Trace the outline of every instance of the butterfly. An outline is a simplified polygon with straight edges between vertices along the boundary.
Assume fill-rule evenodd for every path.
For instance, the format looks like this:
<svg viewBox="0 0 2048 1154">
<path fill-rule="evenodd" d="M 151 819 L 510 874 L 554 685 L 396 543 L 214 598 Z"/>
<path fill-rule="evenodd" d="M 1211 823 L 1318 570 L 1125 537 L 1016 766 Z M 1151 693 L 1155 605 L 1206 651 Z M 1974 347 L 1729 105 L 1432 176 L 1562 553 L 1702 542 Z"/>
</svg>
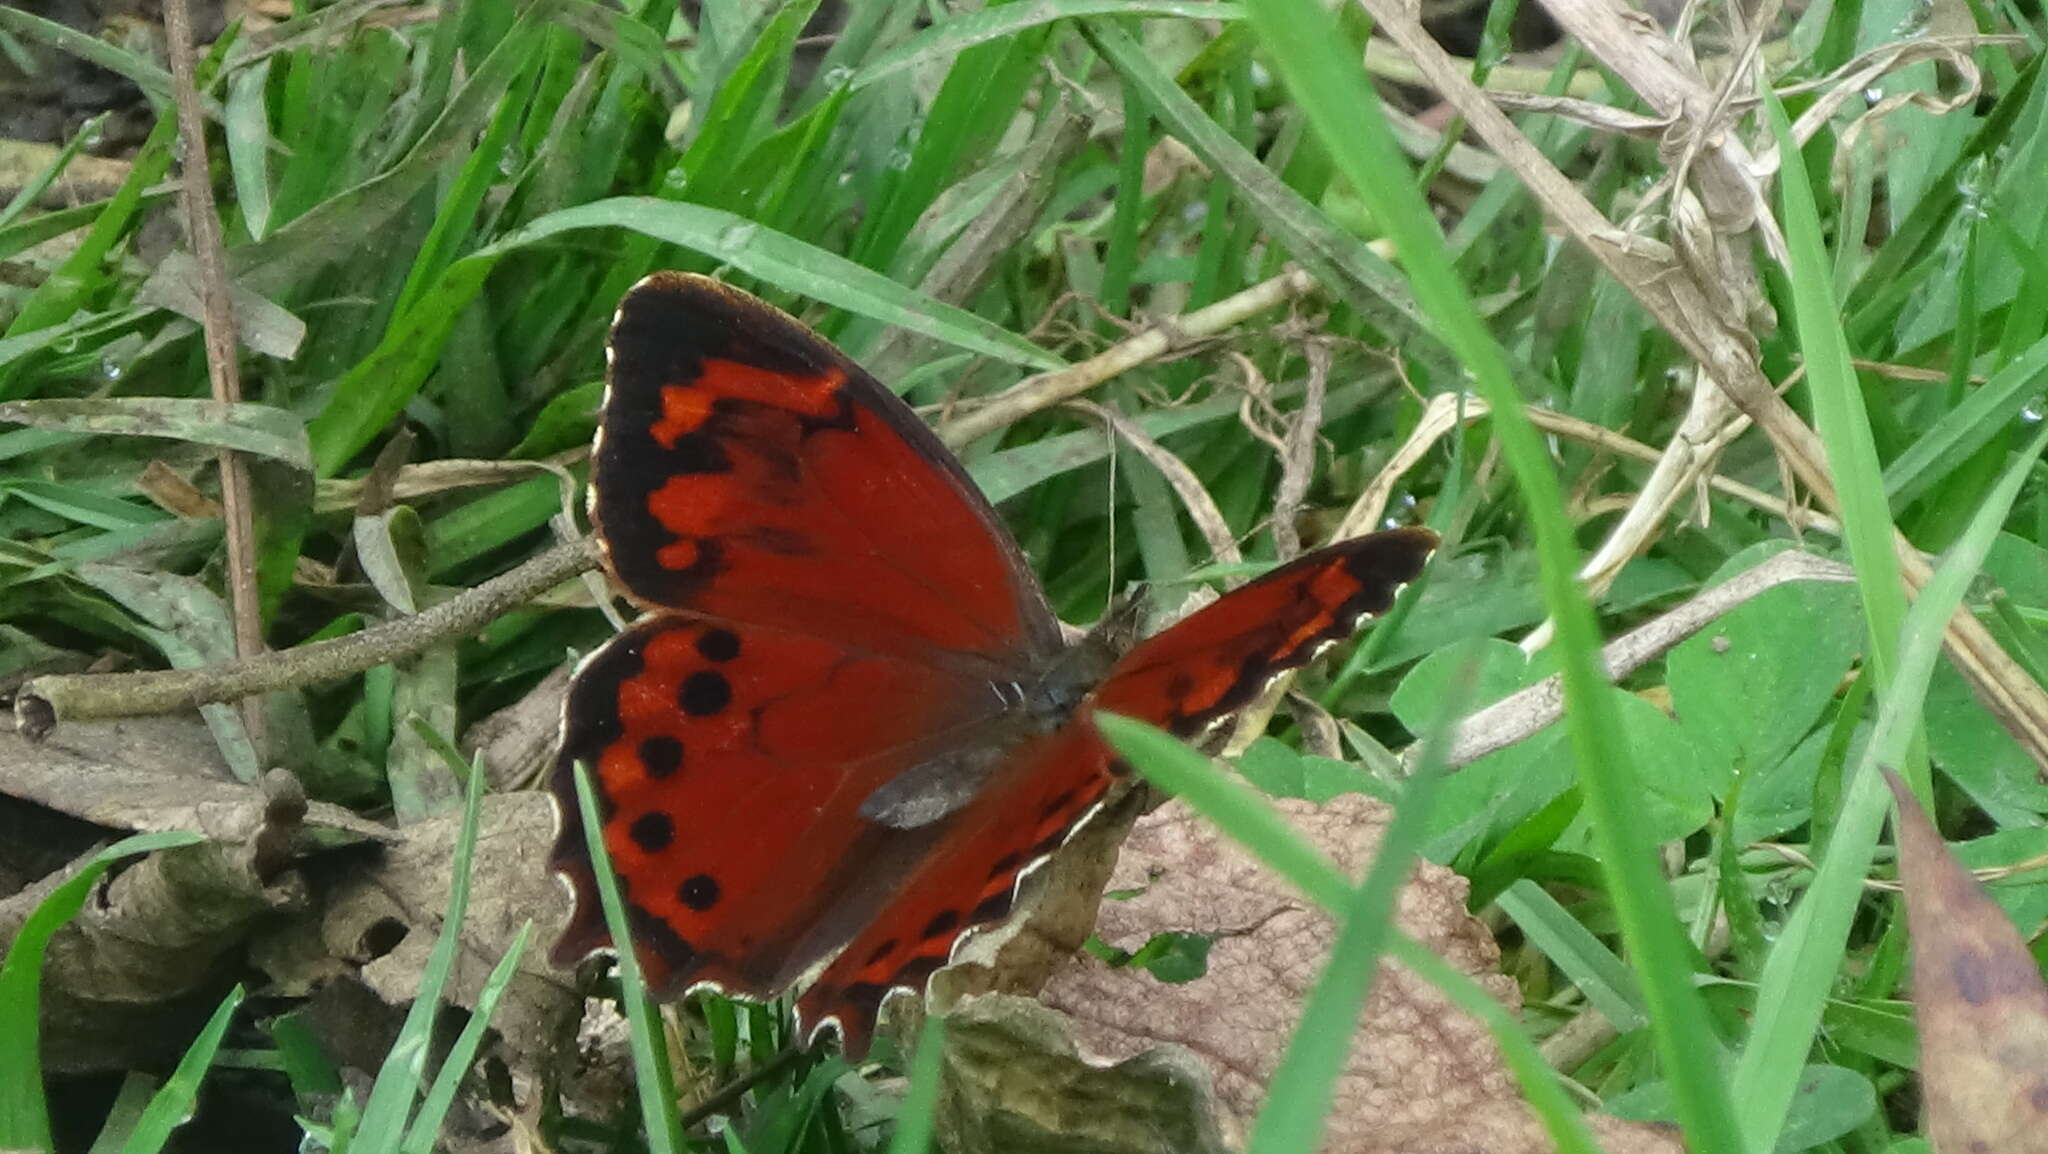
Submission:
<svg viewBox="0 0 2048 1154">
<path fill-rule="evenodd" d="M 799 1038 L 835 1029 L 849 1057 L 865 1055 L 883 1002 L 896 990 L 918 992 L 966 933 L 1008 914 L 1020 879 L 1057 849 L 1129 773 L 1090 720 L 1105 709 L 1193 738 L 1377 613 L 1421 570 L 1438 539 L 1425 528 L 1396 529 L 1341 542 L 1282 565 L 1119 656 L 1103 635 L 1070 647 L 1020 549 L 958 461 L 904 403 L 827 342 L 775 307 L 705 276 L 658 272 L 625 295 L 610 330 L 608 384 L 592 461 L 590 512 L 609 574 L 648 613 L 582 662 L 569 689 L 553 792 L 564 817 L 550 862 L 569 882 L 576 908 L 552 955 L 564 967 L 610 945 L 575 797 L 573 765 L 588 766 L 640 965 L 658 997 L 704 987 L 763 1001 L 798 985 Z"/>
</svg>

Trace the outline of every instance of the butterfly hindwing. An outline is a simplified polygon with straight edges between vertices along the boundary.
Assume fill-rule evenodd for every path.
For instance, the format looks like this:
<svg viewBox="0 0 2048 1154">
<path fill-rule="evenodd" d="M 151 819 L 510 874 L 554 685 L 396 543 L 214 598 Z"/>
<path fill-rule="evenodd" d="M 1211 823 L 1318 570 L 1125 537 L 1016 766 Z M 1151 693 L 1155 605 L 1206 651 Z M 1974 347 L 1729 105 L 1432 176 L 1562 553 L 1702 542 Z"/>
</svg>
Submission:
<svg viewBox="0 0 2048 1154">
<path fill-rule="evenodd" d="M 811 1035 L 829 1019 L 848 1054 L 865 1054 L 882 1003 L 896 990 L 920 991 L 931 974 L 946 963 L 963 935 L 1007 916 L 1023 874 L 1045 861 L 1104 799 L 1116 782 L 1110 751 L 1089 725 L 1077 722 L 1014 749 L 972 804 L 947 820 L 940 836 L 886 906 L 873 917 L 797 999 L 798 1024 Z"/>
<path fill-rule="evenodd" d="M 1135 648 L 1119 662 L 1083 709 L 1053 735 L 1013 750 L 970 807 L 955 816 L 898 893 L 798 999 L 799 1016 L 806 1029 L 831 1018 L 849 1053 L 864 1053 L 879 1007 L 895 989 L 919 990 L 967 932 L 1007 916 L 1020 878 L 1058 848 L 1115 786 L 1121 766 L 1089 719 L 1098 707 L 1153 723 L 1182 738 L 1196 738 L 1214 721 L 1247 704 L 1277 675 L 1305 664 L 1326 646 L 1351 634 L 1361 620 L 1386 612 L 1399 590 L 1418 575 L 1438 541 L 1427 529 L 1403 529 L 1352 539 L 1309 554 L 1223 597 Z"/>
<path fill-rule="evenodd" d="M 604 819 L 604 843 L 624 886 L 642 962 L 654 987 L 671 994 L 701 982 L 767 998 L 840 943 L 810 931 L 832 906 L 842 910 L 877 905 L 874 889 L 907 868 L 937 831 L 886 827 L 861 817 L 862 804 L 885 784 L 923 762 L 976 740 L 998 717 L 1000 704 L 990 693 L 939 670 L 890 657 L 854 653 L 822 639 L 664 614 L 644 619 L 592 656 L 578 672 L 566 706 L 566 737 L 554 787 L 567 818 L 553 860 L 577 890 L 574 920 L 557 945 L 556 960 L 567 963 L 610 941 L 594 891 L 569 769 L 577 760 L 589 767 Z"/>
</svg>

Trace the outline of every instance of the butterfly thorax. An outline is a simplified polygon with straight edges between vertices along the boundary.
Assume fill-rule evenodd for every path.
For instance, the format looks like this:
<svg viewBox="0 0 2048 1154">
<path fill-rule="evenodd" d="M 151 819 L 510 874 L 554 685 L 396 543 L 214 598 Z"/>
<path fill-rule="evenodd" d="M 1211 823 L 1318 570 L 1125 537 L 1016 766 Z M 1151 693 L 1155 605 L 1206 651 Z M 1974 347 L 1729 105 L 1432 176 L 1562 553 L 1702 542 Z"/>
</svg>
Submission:
<svg viewBox="0 0 2048 1154">
<path fill-rule="evenodd" d="M 996 709 L 980 726 L 982 739 L 945 750 L 913 766 L 874 791 L 860 807 L 861 815 L 879 824 L 901 829 L 919 828 L 941 820 L 969 802 L 1014 749 L 1026 742 L 1051 735 L 1069 722 L 1134 641 L 1142 603 L 1136 598 L 1120 598 L 1097 624 L 1075 643 L 1048 660 L 1034 675 L 993 680 L 988 685 Z"/>
</svg>

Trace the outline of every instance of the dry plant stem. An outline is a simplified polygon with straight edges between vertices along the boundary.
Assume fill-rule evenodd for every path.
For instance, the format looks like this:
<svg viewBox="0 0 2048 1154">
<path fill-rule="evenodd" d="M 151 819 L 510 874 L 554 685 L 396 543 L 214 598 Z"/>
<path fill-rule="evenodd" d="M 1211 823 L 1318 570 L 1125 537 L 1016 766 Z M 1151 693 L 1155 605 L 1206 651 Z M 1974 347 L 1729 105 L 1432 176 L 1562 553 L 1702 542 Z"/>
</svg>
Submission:
<svg viewBox="0 0 2048 1154">
<path fill-rule="evenodd" d="M 188 244 L 197 262 L 203 311 L 203 334 L 213 399 L 227 404 L 241 401 L 238 357 L 238 337 L 210 178 L 204 120 L 195 86 L 188 0 L 164 0 L 163 15 L 182 154 L 180 198 L 184 211 Z M 219 456 L 228 584 L 237 655 L 247 660 L 263 651 L 251 488 L 246 463 L 233 451 L 223 450 Z M 261 702 L 250 701 L 241 711 L 244 725 L 260 759 L 268 755 Z"/>
<path fill-rule="evenodd" d="M 1434 446 L 1459 420 L 1459 397 L 1453 393 L 1433 396 L 1413 432 L 1347 512 L 1332 539 L 1343 539 L 1369 531 L 1377 524 L 1399 479 Z M 1539 429 L 1585 443 L 1599 449 L 1646 462 L 1659 462 L 1663 457 L 1657 450 L 1607 428 L 1531 405 L 1524 412 Z M 1718 474 L 1708 474 L 1703 482 L 1712 489 L 1786 521 L 1803 531 L 1808 529 L 1840 538 L 1840 524 L 1828 516 L 1797 509 L 1779 497 Z M 1490 411 L 1483 398 L 1463 397 L 1463 419 L 1468 422 L 1485 418 Z"/>
<path fill-rule="evenodd" d="M 1290 269 L 1280 275 L 1169 322 L 1156 322 L 1137 335 L 1113 346 L 1096 356 L 1062 370 L 1028 378 L 979 407 L 942 425 L 938 431 L 944 443 L 957 448 L 1033 414 L 1055 407 L 1126 371 L 1157 358 L 1190 339 L 1211 336 L 1275 306 L 1304 295 L 1317 286 L 1312 277 L 1298 269 Z"/>
<path fill-rule="evenodd" d="M 1274 500 L 1271 521 L 1277 559 L 1289 560 L 1301 553 L 1301 542 L 1294 521 L 1305 499 L 1313 472 L 1331 361 L 1330 349 L 1323 342 L 1311 339 L 1303 347 L 1308 371 L 1302 406 L 1289 428 L 1280 459 L 1282 472 Z"/>
<path fill-rule="evenodd" d="M 1242 555 L 1226 519 L 1196 474 L 1176 456 L 1159 444 L 1134 422 L 1113 411 L 1086 401 L 1075 401 L 1072 405 L 1101 421 L 1127 442 L 1161 473 L 1183 502 L 1191 519 L 1202 533 L 1216 562 L 1233 565 L 1242 563 Z"/>
<path fill-rule="evenodd" d="M 1478 91 L 1424 32 L 1402 0 L 1361 0 L 1428 81 L 1532 191 L 1555 222 L 1590 250 L 1702 367 L 1702 387 L 1716 382 L 1771 440 L 1775 449 L 1822 506 L 1835 510 L 1838 503 L 1819 438 L 1779 396 L 1759 368 L 1750 317 L 1737 304 L 1755 298 L 1754 282 L 1727 287 L 1716 281 L 1730 266 L 1699 263 L 1700 250 L 1688 244 L 1685 261 L 1670 247 L 1615 227 Z M 1657 110 L 1702 131 L 1690 117 L 1712 107 L 1711 92 L 1669 60 L 1676 50 L 1655 26 L 1605 0 L 1545 0 L 1545 5 L 1565 28 L 1634 88 Z M 1980 700 L 2041 767 L 2048 768 L 2048 692 L 2030 678 L 1965 609 L 1950 619 L 1945 640 L 1948 654 Z M 1715 231 L 1735 232 L 1771 218 L 1754 214 L 1761 195 L 1745 176 L 1752 163 L 1724 129 L 1694 162 L 1701 200 Z M 1915 596 L 1931 571 L 1905 538 L 1894 535 L 1905 582 Z"/>
<path fill-rule="evenodd" d="M 1702 592 L 1672 610 L 1609 643 L 1602 651 L 1603 666 L 1610 680 L 1619 679 L 1658 657 L 1743 603 L 1780 584 L 1796 581 L 1852 582 L 1854 574 L 1844 565 L 1801 552 L 1786 550 L 1729 580 Z M 1458 726 L 1446 756 L 1446 766 L 1454 770 L 1535 734 L 1562 717 L 1563 701 L 1560 679 L 1554 675 L 1464 718 Z M 1411 768 L 1419 749 L 1411 747 L 1402 753 L 1403 764 Z"/>
<path fill-rule="evenodd" d="M 1644 550 L 1660 535 L 1667 515 L 1686 495 L 1698 492 L 1723 449 L 1751 425 L 1719 387 L 1701 387 L 1694 389 L 1688 413 L 1661 455 L 1643 488 L 1591 557 L 1582 564 L 1578 576 L 1589 596 L 1596 597 L 1606 590 L 1627 562 Z M 1525 652 L 1533 652 L 1550 642 L 1555 624 L 1548 618 L 1519 643 Z M 1706 504 L 1703 498 L 1699 505 L 1704 520 Z"/>
<path fill-rule="evenodd" d="M 32 679 L 20 688 L 15 699 L 16 728 L 31 739 L 41 739 L 57 721 L 154 715 L 337 679 L 423 652 L 432 646 L 472 635 L 498 617 L 597 564 L 597 550 L 592 539 L 581 539 L 551 548 L 514 569 L 424 611 L 355 634 L 291 650 L 268 652 L 227 664 L 193 669 L 114 674 L 53 675 Z"/>
<path fill-rule="evenodd" d="M 566 470 L 589 455 L 587 445 L 536 460 L 496 461 L 466 459 L 446 459 L 401 465 L 392 479 L 386 503 L 399 503 L 463 488 L 504 485 L 525 480 L 537 472 L 548 472 L 567 482 L 573 495 L 575 483 Z M 320 514 L 355 510 L 361 504 L 366 478 L 337 478 L 316 481 L 313 509 Z"/>
</svg>

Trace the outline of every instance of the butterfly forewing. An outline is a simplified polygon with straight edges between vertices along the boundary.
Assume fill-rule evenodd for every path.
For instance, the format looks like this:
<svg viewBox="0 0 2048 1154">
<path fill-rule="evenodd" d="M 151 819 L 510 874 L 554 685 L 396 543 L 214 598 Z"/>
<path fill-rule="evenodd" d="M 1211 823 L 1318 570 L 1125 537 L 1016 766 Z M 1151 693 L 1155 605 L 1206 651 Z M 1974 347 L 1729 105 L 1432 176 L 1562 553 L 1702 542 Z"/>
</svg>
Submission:
<svg viewBox="0 0 2048 1154">
<path fill-rule="evenodd" d="M 908 408 L 826 342 L 785 314 L 706 277 L 659 273 L 632 289 L 618 310 L 611 338 L 609 385 L 593 467 L 593 514 L 616 579 L 642 603 L 808 634 L 915 658 L 1020 672 L 1059 649 L 1059 632 L 1034 578 L 988 504 L 960 467 Z"/>
<path fill-rule="evenodd" d="M 1325 647 L 1352 634 L 1362 620 L 1387 612 L 1400 589 L 1418 576 L 1439 541 L 1435 532 L 1419 527 L 1386 531 L 1343 541 L 1309 553 L 1233 591 L 1138 646 L 1114 666 L 1093 699 L 1097 707 L 1148 722 L 1184 738 L 1196 736 L 1212 722 L 1250 703 L 1274 677 L 1306 663 Z"/>
<path fill-rule="evenodd" d="M 874 891 L 933 833 L 873 826 L 858 815 L 864 801 L 889 781 L 960 742 L 976 740 L 996 715 L 996 699 L 944 671 L 890 657 L 854 653 L 823 639 L 663 614 L 647 618 L 616 638 L 578 670 L 567 705 L 567 732 L 554 787 L 573 816 L 572 763 L 586 764 L 604 808 L 604 843 L 623 886 L 651 985 L 673 994 L 699 981 L 759 997 L 768 997 L 839 944 L 806 932 L 828 909 L 875 905 Z M 557 844 L 554 859 L 578 891 L 574 920 L 557 945 L 556 960 L 567 963 L 610 941 L 594 893 L 580 822 L 571 817 Z"/>
</svg>

